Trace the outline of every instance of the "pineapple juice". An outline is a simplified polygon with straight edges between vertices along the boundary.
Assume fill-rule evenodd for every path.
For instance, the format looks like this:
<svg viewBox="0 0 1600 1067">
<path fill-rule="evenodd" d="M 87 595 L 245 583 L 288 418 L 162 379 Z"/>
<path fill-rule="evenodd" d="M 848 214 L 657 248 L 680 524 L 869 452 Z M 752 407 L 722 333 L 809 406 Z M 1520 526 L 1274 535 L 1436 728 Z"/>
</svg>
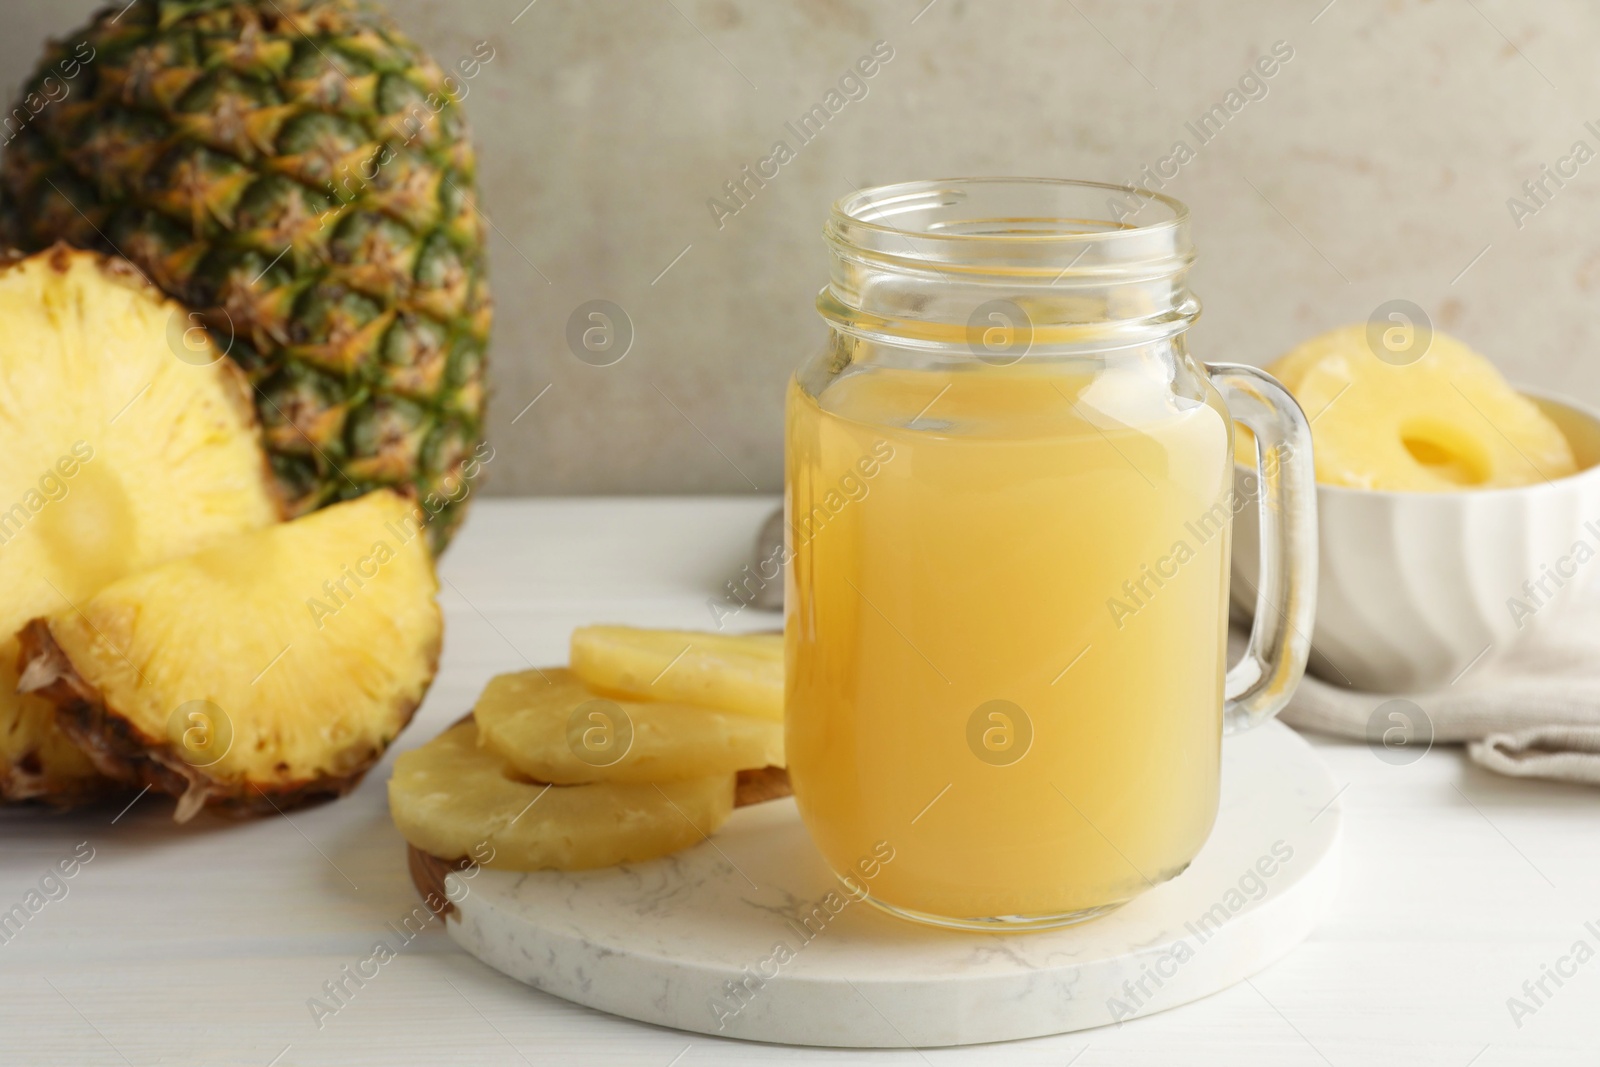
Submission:
<svg viewBox="0 0 1600 1067">
<path fill-rule="evenodd" d="M 814 843 L 836 872 L 848 873 L 886 841 L 896 856 L 870 883 L 871 899 L 892 909 L 936 917 L 1058 916 L 1115 905 L 1183 870 L 1208 835 L 1216 809 L 1223 695 L 1231 477 L 1230 422 L 1214 389 L 1192 400 L 1151 384 L 1162 362 L 1136 359 L 1077 371 L 1045 364 L 935 370 L 872 367 L 835 377 L 816 398 L 792 382 L 788 401 L 787 512 L 792 549 L 787 626 L 787 753 L 797 801 Z"/>
</svg>

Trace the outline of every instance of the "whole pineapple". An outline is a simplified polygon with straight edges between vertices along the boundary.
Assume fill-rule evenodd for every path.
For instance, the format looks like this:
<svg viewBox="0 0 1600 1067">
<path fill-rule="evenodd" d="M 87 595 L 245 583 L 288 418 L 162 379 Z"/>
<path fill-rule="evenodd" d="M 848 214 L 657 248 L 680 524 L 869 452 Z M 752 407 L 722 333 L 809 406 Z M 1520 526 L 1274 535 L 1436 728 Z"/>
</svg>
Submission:
<svg viewBox="0 0 1600 1067">
<path fill-rule="evenodd" d="M 441 550 L 462 517 L 472 480 L 481 468 L 485 352 L 492 312 L 485 272 L 485 228 L 475 194 L 475 161 L 460 103 L 464 84 L 493 53 L 464 58 L 451 76 L 363 0 L 117 0 L 81 31 L 53 44 L 4 123 L 9 141 L 0 160 L 0 240 L 30 251 L 61 241 L 125 256 L 170 295 L 189 307 L 250 378 L 274 474 L 294 515 L 389 485 L 411 494 L 427 511 L 430 543 Z"/>
</svg>

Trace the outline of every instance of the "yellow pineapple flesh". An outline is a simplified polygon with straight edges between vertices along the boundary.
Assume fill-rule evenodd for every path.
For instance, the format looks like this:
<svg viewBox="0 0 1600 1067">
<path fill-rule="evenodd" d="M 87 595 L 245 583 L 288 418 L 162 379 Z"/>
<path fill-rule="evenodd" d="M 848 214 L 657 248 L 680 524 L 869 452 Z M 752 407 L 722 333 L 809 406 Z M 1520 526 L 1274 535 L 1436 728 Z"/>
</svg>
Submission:
<svg viewBox="0 0 1600 1067">
<path fill-rule="evenodd" d="M 164 298 L 127 265 L 95 254 L 57 249 L 0 267 L 0 450 L 6 459 L 0 466 L 0 797 L 10 800 L 42 799 L 64 805 L 97 796 L 112 786 L 56 727 L 49 704 L 35 696 L 17 693 L 17 630 L 33 616 L 74 611 L 109 582 L 278 520 L 278 505 L 244 378 L 177 305 Z"/>
<path fill-rule="evenodd" d="M 70 609 L 33 622 L 23 634 L 22 686 L 50 699 L 63 730 L 109 775 L 178 795 L 180 820 L 207 804 L 259 811 L 346 792 L 408 722 L 433 678 L 442 634 L 436 580 L 415 506 L 386 489 L 285 523 L 230 539 L 216 547 L 116 581 Z"/>
<path fill-rule="evenodd" d="M 589 626 L 575 630 L 571 639 L 571 668 L 586 684 L 603 693 L 641 700 L 682 703 L 782 722 L 784 705 L 784 648 L 781 634 L 729 635 L 690 631 L 643 629 L 619 626 Z"/>
<path fill-rule="evenodd" d="M 600 781 L 668 781 L 784 765 L 782 723 L 751 716 L 679 704 L 611 700 L 590 688 L 568 669 L 549 668 L 496 676 L 485 689 L 473 710 L 480 742 L 525 775 L 541 782 L 572 784 Z"/>
<path fill-rule="evenodd" d="M 1572 474 L 1577 468 L 1571 447 L 1555 423 L 1530 400 L 1517 393 L 1487 359 L 1443 333 L 1434 332 L 1425 355 L 1401 366 L 1380 360 L 1369 347 L 1364 326 L 1350 326 L 1312 339 L 1267 369 L 1286 383 L 1311 420 L 1317 481 L 1324 484 L 1387 491 L 1450 491 L 1534 484 Z"/>
<path fill-rule="evenodd" d="M 390 814 L 403 837 L 419 850 L 447 860 L 471 856 L 487 867 L 515 870 L 579 870 L 653 859 L 702 841 L 726 822 L 734 803 L 735 776 L 724 774 L 657 783 L 605 782 L 581 785 L 555 785 L 529 781 L 495 753 L 479 744 L 474 722 L 459 723 L 422 747 L 399 755 L 389 785 Z"/>
</svg>

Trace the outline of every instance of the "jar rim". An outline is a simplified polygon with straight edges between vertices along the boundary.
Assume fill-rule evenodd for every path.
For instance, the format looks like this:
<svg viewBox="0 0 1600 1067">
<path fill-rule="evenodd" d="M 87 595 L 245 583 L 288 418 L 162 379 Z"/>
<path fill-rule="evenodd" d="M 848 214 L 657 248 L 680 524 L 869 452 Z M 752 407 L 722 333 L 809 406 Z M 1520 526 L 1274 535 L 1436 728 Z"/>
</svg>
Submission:
<svg viewBox="0 0 1600 1067">
<path fill-rule="evenodd" d="M 1148 239 L 1153 233 L 1184 229 L 1189 222 L 1189 210 L 1182 201 L 1141 186 L 1054 177 L 975 176 L 907 181 L 859 189 L 834 201 L 830 215 L 830 230 L 861 229 L 924 241 L 1033 243 L 1048 242 L 1101 244 L 1132 237 Z M 1124 213 L 1136 218 L 1152 205 L 1165 209 L 1164 217 L 1128 226 L 1120 217 L 1111 219 L 1084 217 L 1069 220 L 1081 224 L 1075 227 L 971 232 L 888 224 L 878 221 L 970 201 L 974 190 L 1001 189 L 1051 193 L 1071 192 L 1104 194 L 1109 207 L 1119 197 L 1138 206 Z M 1023 221 L 1068 223 L 1068 217 L 1035 216 L 1024 219 L 980 219 L 973 222 Z"/>
<path fill-rule="evenodd" d="M 940 350 L 951 348 L 953 337 L 982 336 L 996 314 L 1025 325 L 1031 350 L 1062 353 L 1133 346 L 1172 338 L 1195 320 L 1200 306 L 1185 284 L 1194 256 L 1185 204 L 1144 187 L 1059 178 L 981 177 L 906 182 L 860 190 L 837 201 L 822 232 L 832 254 L 830 282 L 818 296 L 818 310 L 836 329 L 867 340 Z"/>
</svg>

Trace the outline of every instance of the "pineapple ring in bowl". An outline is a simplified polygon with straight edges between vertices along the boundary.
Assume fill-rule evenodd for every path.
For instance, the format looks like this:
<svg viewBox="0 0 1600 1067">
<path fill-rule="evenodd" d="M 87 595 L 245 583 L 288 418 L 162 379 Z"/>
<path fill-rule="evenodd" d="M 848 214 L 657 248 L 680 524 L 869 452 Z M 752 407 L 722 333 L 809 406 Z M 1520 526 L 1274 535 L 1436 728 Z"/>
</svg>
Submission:
<svg viewBox="0 0 1600 1067">
<path fill-rule="evenodd" d="M 783 727 L 780 722 L 688 705 L 613 700 L 593 690 L 568 669 L 549 668 L 496 676 L 487 686 L 473 709 L 481 743 L 530 779 L 564 785 L 601 781 L 646 782 L 680 780 L 784 764 Z"/>
<path fill-rule="evenodd" d="M 487 867 L 511 870 L 580 870 L 648 860 L 674 852 L 705 839 L 726 821 L 734 804 L 735 775 L 727 774 L 660 783 L 601 783 L 572 786 L 546 785 L 521 779 L 502 758 L 478 744 L 477 727 L 470 721 L 457 724 L 424 745 L 398 756 L 388 788 L 391 815 L 402 836 L 418 850 L 446 860 L 471 856 Z"/>
<path fill-rule="evenodd" d="M 1309 670 L 1330 682 L 1370 692 L 1411 693 L 1451 684 L 1469 669 L 1475 674 L 1548 624 L 1561 625 L 1561 609 L 1600 575 L 1600 411 L 1527 389 L 1521 395 L 1554 423 L 1572 448 L 1577 473 L 1521 486 L 1464 488 L 1449 492 L 1398 492 L 1318 484 L 1319 583 Z M 1233 605 L 1246 616 L 1253 612 L 1259 561 L 1259 529 L 1255 507 L 1244 506 L 1233 522 Z M 1257 483 L 1254 470 L 1235 466 L 1235 492 L 1252 506 Z"/>
<path fill-rule="evenodd" d="M 1537 484 L 1573 474 L 1578 470 L 1571 447 L 1557 425 L 1531 400 L 1516 393 L 1490 361 L 1447 334 L 1435 331 L 1425 355 L 1403 366 L 1384 362 L 1369 348 L 1365 325 L 1338 329 L 1310 339 L 1271 365 L 1268 370 L 1282 381 L 1312 420 L 1317 483 L 1359 489 L 1412 492 L 1441 492 Z"/>
</svg>

